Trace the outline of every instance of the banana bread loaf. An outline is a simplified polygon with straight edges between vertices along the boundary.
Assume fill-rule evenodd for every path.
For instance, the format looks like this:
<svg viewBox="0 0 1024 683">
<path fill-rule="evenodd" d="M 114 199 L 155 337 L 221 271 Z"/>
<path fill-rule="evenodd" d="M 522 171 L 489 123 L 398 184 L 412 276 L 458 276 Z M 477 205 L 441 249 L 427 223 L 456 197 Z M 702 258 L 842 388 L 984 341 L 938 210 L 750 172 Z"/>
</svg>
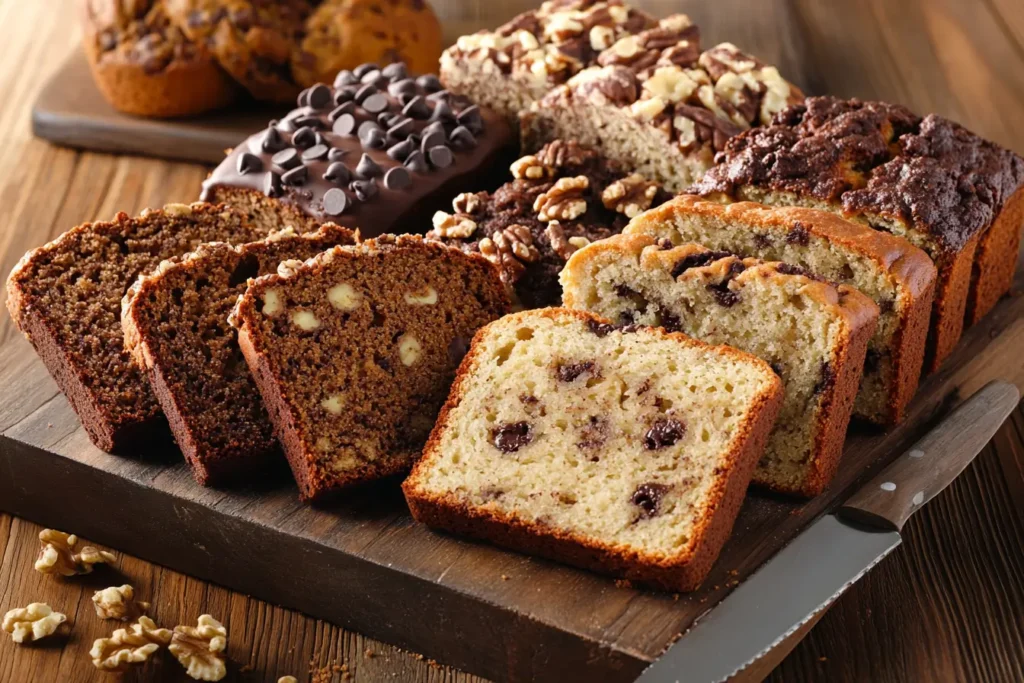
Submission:
<svg viewBox="0 0 1024 683">
<path fill-rule="evenodd" d="M 768 362 L 784 381 L 785 393 L 779 417 L 754 476 L 754 482 L 782 493 L 809 497 L 823 492 L 837 468 L 862 373 L 867 344 L 874 331 L 879 309 L 867 296 L 846 285 L 833 286 L 792 265 L 746 259 L 693 244 L 674 245 L 636 234 L 616 236 L 582 249 L 572 256 L 561 276 L 566 307 L 587 310 L 625 324 L 659 325 L 671 331 L 681 331 L 708 343 L 729 345 L 757 356 Z"/>
<path fill-rule="evenodd" d="M 674 245 L 693 242 L 708 248 L 767 261 L 781 261 L 802 268 L 833 283 L 849 284 L 873 299 L 881 311 L 874 336 L 869 340 L 863 379 L 854 406 L 855 415 L 882 424 L 899 423 L 919 384 L 937 269 L 925 253 L 900 237 L 884 233 L 820 210 L 797 208 L 772 208 L 748 202 L 726 205 L 705 201 L 692 195 L 683 195 L 636 218 L 625 229 L 626 234 L 642 234 L 657 239 L 667 238 Z"/>
<path fill-rule="evenodd" d="M 236 246 L 220 242 L 201 245 L 193 252 L 164 261 L 153 271 L 138 278 L 123 298 L 121 320 L 126 348 L 135 366 L 145 373 L 175 437 L 197 481 L 203 485 L 217 485 L 252 473 L 280 452 L 267 414 L 237 343 L 236 333 L 226 320 L 250 279 L 275 272 L 282 261 L 307 259 L 334 246 L 355 244 L 356 236 L 347 229 L 326 223 L 318 232 L 299 235 L 292 231 L 277 232 L 264 240 Z"/>
<path fill-rule="evenodd" d="M 111 222 L 87 223 L 73 228 L 50 243 L 25 254 L 7 279 L 7 306 L 16 325 L 26 335 L 78 415 L 95 446 L 109 452 L 130 453 L 166 434 L 165 422 L 156 399 L 141 371 L 132 364 L 125 350 L 120 319 L 122 296 L 139 274 L 150 271 L 164 260 L 193 250 L 205 242 L 245 243 L 265 237 L 267 230 L 226 207 L 198 203 L 190 205 L 169 205 L 160 210 L 146 210 L 137 219 L 120 212 Z"/>
<path fill-rule="evenodd" d="M 778 378 L 764 362 L 731 348 L 711 346 L 654 328 L 616 328 L 603 319 L 578 311 L 546 309 L 509 315 L 478 332 L 418 465 L 402 486 L 413 517 L 427 525 L 673 591 L 695 590 L 706 576 L 730 532 L 754 468 L 777 413 L 782 392 Z"/>
<path fill-rule="evenodd" d="M 457 366 L 475 330 L 506 313 L 509 303 L 495 268 L 485 259 L 412 236 L 386 236 L 351 247 L 335 247 L 307 261 L 283 262 L 277 274 L 256 278 L 239 300 L 230 321 L 238 331 L 238 340 L 305 500 L 320 498 L 343 487 L 405 471 L 419 454 L 443 402 Z"/>
</svg>

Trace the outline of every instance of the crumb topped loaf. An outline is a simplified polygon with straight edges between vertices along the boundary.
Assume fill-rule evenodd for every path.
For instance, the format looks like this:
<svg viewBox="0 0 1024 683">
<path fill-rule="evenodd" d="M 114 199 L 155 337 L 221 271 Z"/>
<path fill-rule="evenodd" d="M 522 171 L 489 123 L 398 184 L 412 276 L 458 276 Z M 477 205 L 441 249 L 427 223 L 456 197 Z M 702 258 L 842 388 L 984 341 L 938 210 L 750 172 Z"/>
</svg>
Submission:
<svg viewBox="0 0 1024 683">
<path fill-rule="evenodd" d="M 281 261 L 308 259 L 334 246 L 355 244 L 356 235 L 347 229 L 327 223 L 316 232 L 300 235 L 292 231 L 277 232 L 265 240 L 237 246 L 221 243 L 204 244 L 191 253 L 162 262 L 157 269 L 138 278 L 123 298 L 121 319 L 126 347 L 135 365 L 145 372 L 176 439 L 199 484 L 216 485 L 251 473 L 280 452 L 267 414 L 237 343 L 236 332 L 226 321 L 249 279 L 276 272 Z"/>
<path fill-rule="evenodd" d="M 453 203 L 454 213 L 438 212 L 434 217 L 434 226 L 427 236 L 468 252 L 481 253 L 500 268 L 503 281 L 512 288 L 520 305 L 529 308 L 559 305 L 562 299 L 558 275 L 570 255 L 582 246 L 620 232 L 630 218 L 667 200 L 670 196 L 656 184 L 605 159 L 598 153 L 574 142 L 557 140 L 546 145 L 535 154 L 522 157 L 511 165 L 513 180 L 493 192 L 464 193 L 457 196 Z"/>
<path fill-rule="evenodd" d="M 411 76 L 402 62 L 382 67 L 370 63 L 338 74 L 332 87 L 320 83 L 300 93 L 297 108 L 239 144 L 203 183 L 202 199 L 226 203 L 265 221 L 276 221 L 279 229 L 290 226 L 308 231 L 324 220 L 354 229 L 369 237 L 390 232 L 426 232 L 433 212 L 448 205 L 451 197 L 465 189 L 492 188 L 490 170 L 503 164 L 508 156 L 513 134 L 502 117 L 444 89 L 435 75 Z"/>
<path fill-rule="evenodd" d="M 561 276 L 566 307 L 587 310 L 623 324 L 653 325 L 685 333 L 708 343 L 729 345 L 764 359 L 784 381 L 785 395 L 778 420 L 753 478 L 756 483 L 783 493 L 811 497 L 824 491 L 837 467 L 861 376 L 868 341 L 875 330 L 879 309 L 867 296 L 846 285 L 832 286 L 798 267 L 783 263 L 767 263 L 692 244 L 674 245 L 642 235 L 620 235 L 585 248 L 573 255 Z"/>
<path fill-rule="evenodd" d="M 277 274 L 256 278 L 239 300 L 229 322 L 238 330 L 238 341 L 291 466 L 303 499 L 316 499 L 349 485 L 404 472 L 419 454 L 447 392 L 457 366 L 477 329 L 506 313 L 509 303 L 495 268 L 484 259 L 414 236 L 386 236 L 351 247 L 335 247 L 305 262 L 284 262 Z"/>
<path fill-rule="evenodd" d="M 603 319 L 576 310 L 546 309 L 512 314 L 486 327 L 475 338 L 421 459 L 403 487 L 413 517 L 431 526 L 669 590 L 694 590 L 703 581 L 730 532 L 781 399 L 781 383 L 765 362 L 728 347 L 713 347 L 681 335 L 650 328 L 616 328 Z"/>
<path fill-rule="evenodd" d="M 163 260 L 191 251 L 204 242 L 221 241 L 240 244 L 264 237 L 268 231 L 248 223 L 242 215 L 223 206 L 196 203 L 191 205 L 169 205 L 160 210 L 145 210 L 137 219 L 120 212 L 111 222 L 87 223 L 73 228 L 51 242 L 26 254 L 7 279 L 7 306 L 16 325 L 26 335 L 78 415 L 95 446 L 109 452 L 126 452 L 155 439 L 166 427 L 158 403 L 141 371 L 131 363 L 124 346 L 120 318 L 122 297 L 139 274 L 150 271 Z"/>
<path fill-rule="evenodd" d="M 821 207 L 902 237 L 929 254 L 939 270 L 924 370 L 933 372 L 954 347 L 963 330 L 965 311 L 971 323 L 982 317 L 1009 288 L 1014 271 L 1024 208 L 1024 159 L 973 134 L 957 124 L 936 115 L 921 117 L 898 105 L 817 96 L 778 114 L 770 126 L 754 129 L 732 139 L 717 159 L 718 163 L 691 191 L 718 201 L 749 200 L 773 205 Z"/>
<path fill-rule="evenodd" d="M 662 184 L 672 192 L 681 192 L 712 166 L 714 153 L 724 148 L 727 139 L 749 128 L 769 123 L 775 113 L 804 98 L 800 90 L 781 77 L 778 70 L 725 42 L 702 52 L 686 15 L 674 15 L 661 20 L 657 27 L 620 39 L 599 54 L 596 66 L 581 71 L 535 104 L 522 117 L 523 146 L 528 151 L 553 138 L 571 138 L 601 151 L 604 155 Z"/>
<path fill-rule="evenodd" d="M 780 261 L 800 267 L 831 282 L 850 285 L 873 299 L 880 309 L 878 326 L 868 345 L 863 379 L 854 407 L 855 415 L 882 424 L 898 423 L 918 387 L 937 271 L 927 254 L 900 237 L 875 230 L 824 211 L 801 208 L 774 208 L 749 202 L 724 205 L 706 201 L 692 195 L 683 195 L 636 218 L 624 229 L 626 234 L 643 234 L 659 240 L 666 238 L 674 245 L 693 242 L 712 249 L 767 261 Z"/>
</svg>

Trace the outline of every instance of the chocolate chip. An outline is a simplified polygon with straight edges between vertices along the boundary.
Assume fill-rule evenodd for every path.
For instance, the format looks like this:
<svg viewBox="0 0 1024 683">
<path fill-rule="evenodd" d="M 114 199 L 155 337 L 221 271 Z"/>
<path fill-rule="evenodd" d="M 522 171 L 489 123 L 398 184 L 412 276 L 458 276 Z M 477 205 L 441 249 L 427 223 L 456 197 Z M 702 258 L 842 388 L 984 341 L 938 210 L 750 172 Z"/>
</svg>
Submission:
<svg viewBox="0 0 1024 683">
<path fill-rule="evenodd" d="M 389 128 L 393 123 L 403 119 L 401 115 L 386 110 L 377 115 L 377 122 L 385 129 Z"/>
<path fill-rule="evenodd" d="M 594 361 L 584 361 L 584 362 L 565 364 L 558 364 L 555 373 L 558 380 L 564 382 L 572 382 L 585 373 L 591 373 L 595 366 Z"/>
<path fill-rule="evenodd" d="M 416 79 L 416 84 L 428 92 L 432 93 L 443 89 L 443 86 L 437 76 L 433 74 L 427 74 L 421 76 Z"/>
<path fill-rule="evenodd" d="M 265 152 L 274 153 L 279 151 L 285 148 L 286 144 L 279 132 L 275 127 L 269 127 L 266 132 L 261 143 L 261 147 Z"/>
<path fill-rule="evenodd" d="M 615 326 L 607 323 L 601 323 L 596 320 L 588 318 L 586 324 L 590 332 L 599 337 L 604 337 L 616 330 Z"/>
<path fill-rule="evenodd" d="M 356 196 L 361 201 L 366 201 L 376 195 L 379 190 L 374 179 L 357 180 L 350 183 L 349 188 Z"/>
<path fill-rule="evenodd" d="M 324 213 L 330 216 L 337 216 L 342 214 L 348 206 L 348 197 L 343 190 L 336 188 L 332 188 L 325 193 L 322 201 Z"/>
<path fill-rule="evenodd" d="M 301 186 L 308 180 L 308 168 L 304 166 L 298 166 L 286 172 L 281 176 L 281 180 L 285 185 L 294 186 Z"/>
<path fill-rule="evenodd" d="M 394 167 L 388 170 L 384 177 L 384 187 L 390 190 L 403 190 L 410 186 L 412 181 L 409 172 L 403 167 Z"/>
<path fill-rule="evenodd" d="M 316 132 L 311 128 L 307 126 L 298 129 L 293 135 L 292 140 L 292 144 L 303 149 L 310 147 L 316 144 Z"/>
<path fill-rule="evenodd" d="M 324 144 L 317 144 L 302 152 L 302 160 L 309 161 L 321 160 L 327 157 L 329 150 L 328 146 Z"/>
<path fill-rule="evenodd" d="M 313 115 L 303 115 L 293 119 L 293 123 L 296 128 L 307 127 L 314 129 L 320 129 L 325 126 L 319 116 Z"/>
<path fill-rule="evenodd" d="M 364 153 L 357 164 L 355 172 L 358 177 L 365 179 L 375 177 L 382 174 L 382 169 L 369 155 Z"/>
<path fill-rule="evenodd" d="M 287 170 L 301 164 L 298 151 L 292 148 L 288 148 L 274 154 L 271 159 L 272 163 L 279 168 Z"/>
<path fill-rule="evenodd" d="M 809 271 L 802 267 L 787 263 L 781 262 L 775 265 L 776 272 L 787 275 L 800 275 L 815 280 L 820 280 L 821 278 L 817 275 Z"/>
<path fill-rule="evenodd" d="M 351 72 L 356 79 L 360 79 L 367 73 L 372 71 L 379 70 L 378 65 L 370 62 L 361 64 L 353 69 Z"/>
<path fill-rule="evenodd" d="M 297 98 L 297 107 L 304 107 L 308 106 L 309 102 L 309 89 L 303 89 L 299 94 Z"/>
<path fill-rule="evenodd" d="M 481 131 L 483 126 L 483 120 L 478 105 L 471 105 L 459 113 L 456 118 L 459 124 L 463 125 L 470 129 L 472 132 L 477 133 Z"/>
<path fill-rule="evenodd" d="M 821 375 L 820 379 L 815 385 L 813 389 L 813 394 L 818 394 L 831 389 L 834 385 L 836 380 L 836 375 L 829 362 L 826 361 L 821 363 L 820 371 Z"/>
<path fill-rule="evenodd" d="M 388 108 L 389 102 L 388 98 L 385 94 L 377 92 L 364 98 L 361 103 L 363 108 L 368 112 L 372 114 L 376 114 L 386 110 Z"/>
<path fill-rule="evenodd" d="M 450 149 L 445 146 L 437 146 L 429 148 L 427 155 L 431 164 L 436 168 L 443 169 L 451 166 L 454 161 L 454 157 Z"/>
<path fill-rule="evenodd" d="M 810 240 L 810 236 L 806 227 L 801 222 L 796 222 L 786 235 L 786 242 L 790 244 L 795 244 L 801 246 L 807 246 Z"/>
<path fill-rule="evenodd" d="M 357 103 L 362 103 L 367 98 L 377 93 L 377 89 L 373 84 L 364 85 L 355 92 L 354 99 Z"/>
<path fill-rule="evenodd" d="M 280 176 L 276 173 L 272 172 L 268 172 L 265 177 L 264 182 L 264 194 L 269 197 L 280 197 L 283 191 Z"/>
<path fill-rule="evenodd" d="M 386 140 L 385 133 L 378 127 L 367 130 L 366 135 L 361 135 L 360 138 L 362 144 L 365 149 L 383 149 L 386 145 Z"/>
<path fill-rule="evenodd" d="M 393 145 L 387 149 L 387 155 L 391 158 L 401 162 L 406 160 L 411 153 L 415 150 L 416 145 L 408 138 Z"/>
<path fill-rule="evenodd" d="M 418 96 L 416 92 L 403 92 L 398 95 L 398 99 L 402 107 L 407 105 Z"/>
<path fill-rule="evenodd" d="M 398 121 L 393 121 L 391 126 L 387 131 L 387 138 L 394 140 L 403 140 L 414 131 L 415 124 L 413 120 L 408 118 L 400 117 Z"/>
<path fill-rule="evenodd" d="M 420 151 L 414 151 L 405 159 L 404 166 L 411 171 L 419 173 L 426 173 L 430 170 L 425 157 Z"/>
<path fill-rule="evenodd" d="M 719 284 L 710 284 L 706 285 L 706 290 L 712 293 L 718 304 L 724 307 L 730 307 L 739 302 L 739 295 L 728 287 L 729 280 L 727 279 Z"/>
<path fill-rule="evenodd" d="M 354 114 L 356 107 L 354 102 L 349 101 L 341 104 L 328 114 L 328 120 L 335 123 L 343 114 Z"/>
<path fill-rule="evenodd" d="M 259 172 L 263 170 L 263 163 L 260 157 L 244 151 L 238 158 L 237 163 L 237 169 L 239 173 L 243 175 L 251 173 Z"/>
<path fill-rule="evenodd" d="M 783 369 L 782 365 L 778 361 L 774 361 L 769 363 L 769 365 L 775 374 L 782 378 Z"/>
<path fill-rule="evenodd" d="M 351 71 L 347 70 L 342 70 L 337 75 L 334 81 L 334 87 L 339 89 L 345 86 L 355 84 L 359 82 L 359 77 Z"/>
<path fill-rule="evenodd" d="M 682 438 L 686 430 L 685 426 L 682 422 L 669 418 L 657 420 L 647 432 L 644 437 L 644 448 L 648 450 L 656 450 L 670 446 L 674 444 Z"/>
<path fill-rule="evenodd" d="M 338 148 L 331 148 L 328 153 L 328 160 L 333 162 L 340 161 L 344 158 L 347 153 L 345 150 Z"/>
<path fill-rule="evenodd" d="M 638 292 L 629 286 L 623 283 L 616 283 L 613 288 L 617 296 L 624 298 L 630 298 L 639 296 Z"/>
<path fill-rule="evenodd" d="M 407 68 L 405 62 L 394 62 L 384 67 L 381 71 L 382 75 L 392 80 L 401 79 L 405 78 L 407 74 Z"/>
<path fill-rule="evenodd" d="M 449 91 L 443 89 L 429 94 L 425 97 L 429 101 L 435 102 L 443 100 L 446 101 L 450 100 L 451 95 Z"/>
<path fill-rule="evenodd" d="M 353 114 L 345 113 L 340 116 L 334 123 L 332 129 L 335 134 L 343 136 L 351 136 L 356 126 L 356 119 Z"/>
<path fill-rule="evenodd" d="M 374 121 L 367 120 L 360 123 L 358 127 L 358 135 L 361 141 L 372 132 L 371 131 L 375 130 L 383 132 L 379 125 Z"/>
<path fill-rule="evenodd" d="M 681 331 L 681 321 L 679 316 L 667 311 L 660 311 L 660 325 L 666 332 L 677 332 Z M 625 327 L 622 331 L 626 331 Z"/>
<path fill-rule="evenodd" d="M 333 99 L 334 105 L 342 105 L 353 101 L 354 93 L 350 88 L 339 88 L 334 94 Z"/>
<path fill-rule="evenodd" d="M 635 490 L 631 498 L 631 502 L 641 509 L 641 517 L 646 518 L 650 518 L 654 516 L 658 513 L 662 499 L 668 491 L 670 487 L 662 484 L 654 483 L 645 483 L 638 486 Z"/>
<path fill-rule="evenodd" d="M 442 136 L 446 135 L 444 122 L 440 121 L 434 121 L 423 128 L 420 133 L 421 137 L 425 137 L 435 132 L 441 134 Z"/>
<path fill-rule="evenodd" d="M 770 236 L 763 233 L 755 232 L 752 236 L 752 240 L 755 246 L 760 249 L 764 249 L 769 247 L 773 244 Z"/>
<path fill-rule="evenodd" d="M 492 440 L 495 447 L 504 453 L 513 453 L 530 444 L 533 439 L 533 430 L 531 425 L 524 421 L 513 423 L 506 423 L 492 430 Z"/>
<path fill-rule="evenodd" d="M 729 252 L 725 251 L 707 251 L 702 253 L 691 254 L 679 260 L 672 268 L 671 275 L 674 279 L 678 277 L 690 268 L 706 266 L 713 262 L 733 255 Z"/>
<path fill-rule="evenodd" d="M 455 115 L 448 103 L 444 101 L 438 101 L 430 117 L 432 121 L 450 121 L 455 119 Z"/>
<path fill-rule="evenodd" d="M 443 130 L 434 129 L 430 131 L 425 130 L 424 129 L 420 147 L 421 151 L 426 154 L 431 148 L 439 146 L 445 145 L 446 141 L 446 137 Z"/>
<path fill-rule="evenodd" d="M 381 73 L 379 69 L 372 69 L 367 71 L 360 76 L 360 82 L 364 84 L 369 83 L 374 83 L 381 77 Z"/>
<path fill-rule="evenodd" d="M 328 181 L 338 185 L 342 185 L 348 183 L 351 179 L 351 173 L 346 165 L 340 162 L 334 162 L 329 165 L 323 177 Z"/>
<path fill-rule="evenodd" d="M 432 113 L 431 109 L 423 97 L 416 95 L 403 107 L 402 112 L 405 115 L 417 119 L 428 119 Z"/>
<path fill-rule="evenodd" d="M 592 450 L 597 449 L 603 446 L 607 440 L 609 428 L 608 422 L 604 418 L 597 416 L 590 416 L 585 424 L 581 427 L 581 438 L 575 445 L 582 450 Z M 593 462 L 598 462 L 600 458 L 596 455 L 591 455 L 589 459 Z"/>
<path fill-rule="evenodd" d="M 461 150 L 465 150 L 473 148 L 477 145 L 477 141 L 474 135 L 464 126 L 457 126 L 452 132 L 450 136 L 451 145 L 457 149 Z"/>
<path fill-rule="evenodd" d="M 332 100 L 331 90 L 325 85 L 321 83 L 314 86 L 307 91 L 308 106 L 318 110 L 327 108 L 331 104 Z"/>
<path fill-rule="evenodd" d="M 416 93 L 417 87 L 414 80 L 410 78 L 406 78 L 404 79 L 395 81 L 388 85 L 388 91 L 393 97 L 398 97 L 404 93 Z"/>
</svg>

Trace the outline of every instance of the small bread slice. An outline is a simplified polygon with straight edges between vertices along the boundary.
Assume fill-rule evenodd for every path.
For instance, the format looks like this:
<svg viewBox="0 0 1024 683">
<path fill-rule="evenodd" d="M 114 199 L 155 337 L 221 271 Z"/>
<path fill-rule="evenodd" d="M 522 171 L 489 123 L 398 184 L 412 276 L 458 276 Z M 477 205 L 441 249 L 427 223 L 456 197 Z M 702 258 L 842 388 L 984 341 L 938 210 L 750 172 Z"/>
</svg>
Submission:
<svg viewBox="0 0 1024 683">
<path fill-rule="evenodd" d="M 714 344 L 726 344 L 760 357 L 771 365 L 785 383 L 785 397 L 779 417 L 754 476 L 755 483 L 786 494 L 811 497 L 824 491 L 836 470 L 861 377 L 868 341 L 874 332 L 880 311 L 872 300 L 852 287 L 825 283 L 796 266 L 745 259 L 692 244 L 676 246 L 643 235 L 619 235 L 584 248 L 572 255 L 561 276 L 566 307 L 587 310 L 621 323 L 662 326 Z"/>
<path fill-rule="evenodd" d="M 385 236 L 350 247 L 338 246 L 307 261 L 283 262 L 277 274 L 262 276 L 251 283 L 231 314 L 230 323 L 237 329 L 239 343 L 305 500 L 319 499 L 344 487 L 404 472 L 419 455 L 473 334 L 481 327 L 507 312 L 510 303 L 496 268 L 484 258 L 414 236 Z"/>
<path fill-rule="evenodd" d="M 261 241 L 235 246 L 221 242 L 205 244 L 189 254 L 162 262 L 154 271 L 140 277 L 123 297 L 121 320 L 126 348 L 136 366 L 145 372 L 176 439 L 199 484 L 216 485 L 252 474 L 280 451 L 265 409 L 238 346 L 236 332 L 226 321 L 249 279 L 276 272 L 281 261 L 310 258 L 334 246 L 355 244 L 356 234 L 346 228 L 326 223 L 318 232 L 299 235 L 292 230 L 279 232 Z"/>
<path fill-rule="evenodd" d="M 728 536 L 781 401 L 781 383 L 766 363 L 732 348 L 708 346 L 681 334 L 634 326 L 618 329 L 595 315 L 563 309 L 538 309 L 507 316 L 478 332 L 420 461 L 402 486 L 413 517 L 433 527 L 487 540 L 506 547 L 674 591 L 694 590 L 703 581 Z"/>
</svg>

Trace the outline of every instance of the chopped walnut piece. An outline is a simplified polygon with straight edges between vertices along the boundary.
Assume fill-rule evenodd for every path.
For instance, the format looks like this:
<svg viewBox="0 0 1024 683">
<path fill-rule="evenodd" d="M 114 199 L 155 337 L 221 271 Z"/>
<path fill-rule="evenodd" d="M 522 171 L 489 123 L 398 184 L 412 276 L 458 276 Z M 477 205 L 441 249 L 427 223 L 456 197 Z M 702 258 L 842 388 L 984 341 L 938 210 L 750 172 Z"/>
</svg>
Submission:
<svg viewBox="0 0 1024 683">
<path fill-rule="evenodd" d="M 110 552 L 85 545 L 77 548 L 79 540 L 76 535 L 45 528 L 38 536 L 42 544 L 39 556 L 34 566 L 39 573 L 69 576 L 92 573 L 95 564 L 116 562 L 116 556 Z"/>
<path fill-rule="evenodd" d="M 567 239 L 564 230 L 559 221 L 555 220 L 548 223 L 545 232 L 551 244 L 553 251 L 562 259 L 567 261 L 577 250 L 591 244 L 588 238 L 581 236 L 572 236 Z"/>
<path fill-rule="evenodd" d="M 53 634 L 61 624 L 66 621 L 66 615 L 53 611 L 46 603 L 31 603 L 27 607 L 12 609 L 4 615 L 2 623 L 3 631 L 11 635 L 14 642 L 19 644 L 37 641 Z"/>
<path fill-rule="evenodd" d="M 227 674 L 224 653 L 227 643 L 227 629 L 209 614 L 199 616 L 197 627 L 181 625 L 175 627 L 169 646 L 170 651 L 187 670 L 188 675 L 194 679 L 206 681 L 218 681 L 224 678 Z"/>
<path fill-rule="evenodd" d="M 119 587 L 111 587 L 95 592 L 92 599 L 97 615 L 102 619 L 116 619 L 122 621 L 133 621 L 148 611 L 151 603 L 134 600 L 134 588 L 130 585 L 126 584 Z"/>
<path fill-rule="evenodd" d="M 510 170 L 514 178 L 519 179 L 527 179 L 536 180 L 550 178 L 554 175 L 554 169 L 543 163 L 535 155 L 527 155 L 517 160 L 511 165 Z"/>
<path fill-rule="evenodd" d="M 631 218 L 650 207 L 657 192 L 657 184 L 649 181 L 639 174 L 635 173 L 609 184 L 602 193 L 601 198 L 605 207 Z"/>
<path fill-rule="evenodd" d="M 104 672 L 125 671 L 133 664 L 144 663 L 161 647 L 170 644 L 172 634 L 170 630 L 158 627 L 149 617 L 141 616 L 138 621 L 127 628 L 116 629 L 110 637 L 95 640 L 90 652 L 94 666 Z"/>
<path fill-rule="evenodd" d="M 687 70 L 672 66 L 659 67 L 642 85 L 643 89 L 669 103 L 673 103 L 687 100 L 697 89 L 701 85 L 698 81 L 693 79 Z"/>
<path fill-rule="evenodd" d="M 601 51 L 611 46 L 615 39 L 615 30 L 609 26 L 597 25 L 590 28 L 589 39 L 591 48 L 596 51 Z"/>
<path fill-rule="evenodd" d="M 474 214 L 484 205 L 477 193 L 463 192 L 456 196 L 453 200 L 452 205 L 455 212 L 459 214 Z"/>
<path fill-rule="evenodd" d="M 481 254 L 490 261 L 499 267 L 500 277 L 503 283 L 510 286 L 517 282 L 525 271 L 525 266 L 513 254 L 507 240 L 500 240 L 501 246 L 496 241 L 489 238 L 484 238 L 479 241 L 478 246 Z"/>
<path fill-rule="evenodd" d="M 568 142 L 561 140 L 553 140 L 536 153 L 536 158 L 540 163 L 553 169 L 560 169 L 572 166 L 578 166 L 583 164 L 585 160 L 584 150 L 577 142 Z"/>
<path fill-rule="evenodd" d="M 507 248 L 518 260 L 529 263 L 541 258 L 539 252 L 533 244 L 532 235 L 528 228 L 520 224 L 513 224 L 501 231 L 497 231 L 492 235 L 492 239 L 499 249 Z"/>
<path fill-rule="evenodd" d="M 473 235 L 477 227 L 477 223 L 467 216 L 463 214 L 457 214 L 453 215 L 438 210 L 434 215 L 432 220 L 434 228 L 428 236 L 440 238 L 452 238 L 463 239 L 468 238 Z"/>
<path fill-rule="evenodd" d="M 572 178 L 561 178 L 546 192 L 539 195 L 536 199 L 533 207 L 538 213 L 538 219 L 545 222 L 556 219 L 561 220 L 573 220 L 587 211 L 587 204 L 583 196 L 584 191 L 588 189 L 589 183 L 588 177 L 583 175 Z"/>
</svg>

